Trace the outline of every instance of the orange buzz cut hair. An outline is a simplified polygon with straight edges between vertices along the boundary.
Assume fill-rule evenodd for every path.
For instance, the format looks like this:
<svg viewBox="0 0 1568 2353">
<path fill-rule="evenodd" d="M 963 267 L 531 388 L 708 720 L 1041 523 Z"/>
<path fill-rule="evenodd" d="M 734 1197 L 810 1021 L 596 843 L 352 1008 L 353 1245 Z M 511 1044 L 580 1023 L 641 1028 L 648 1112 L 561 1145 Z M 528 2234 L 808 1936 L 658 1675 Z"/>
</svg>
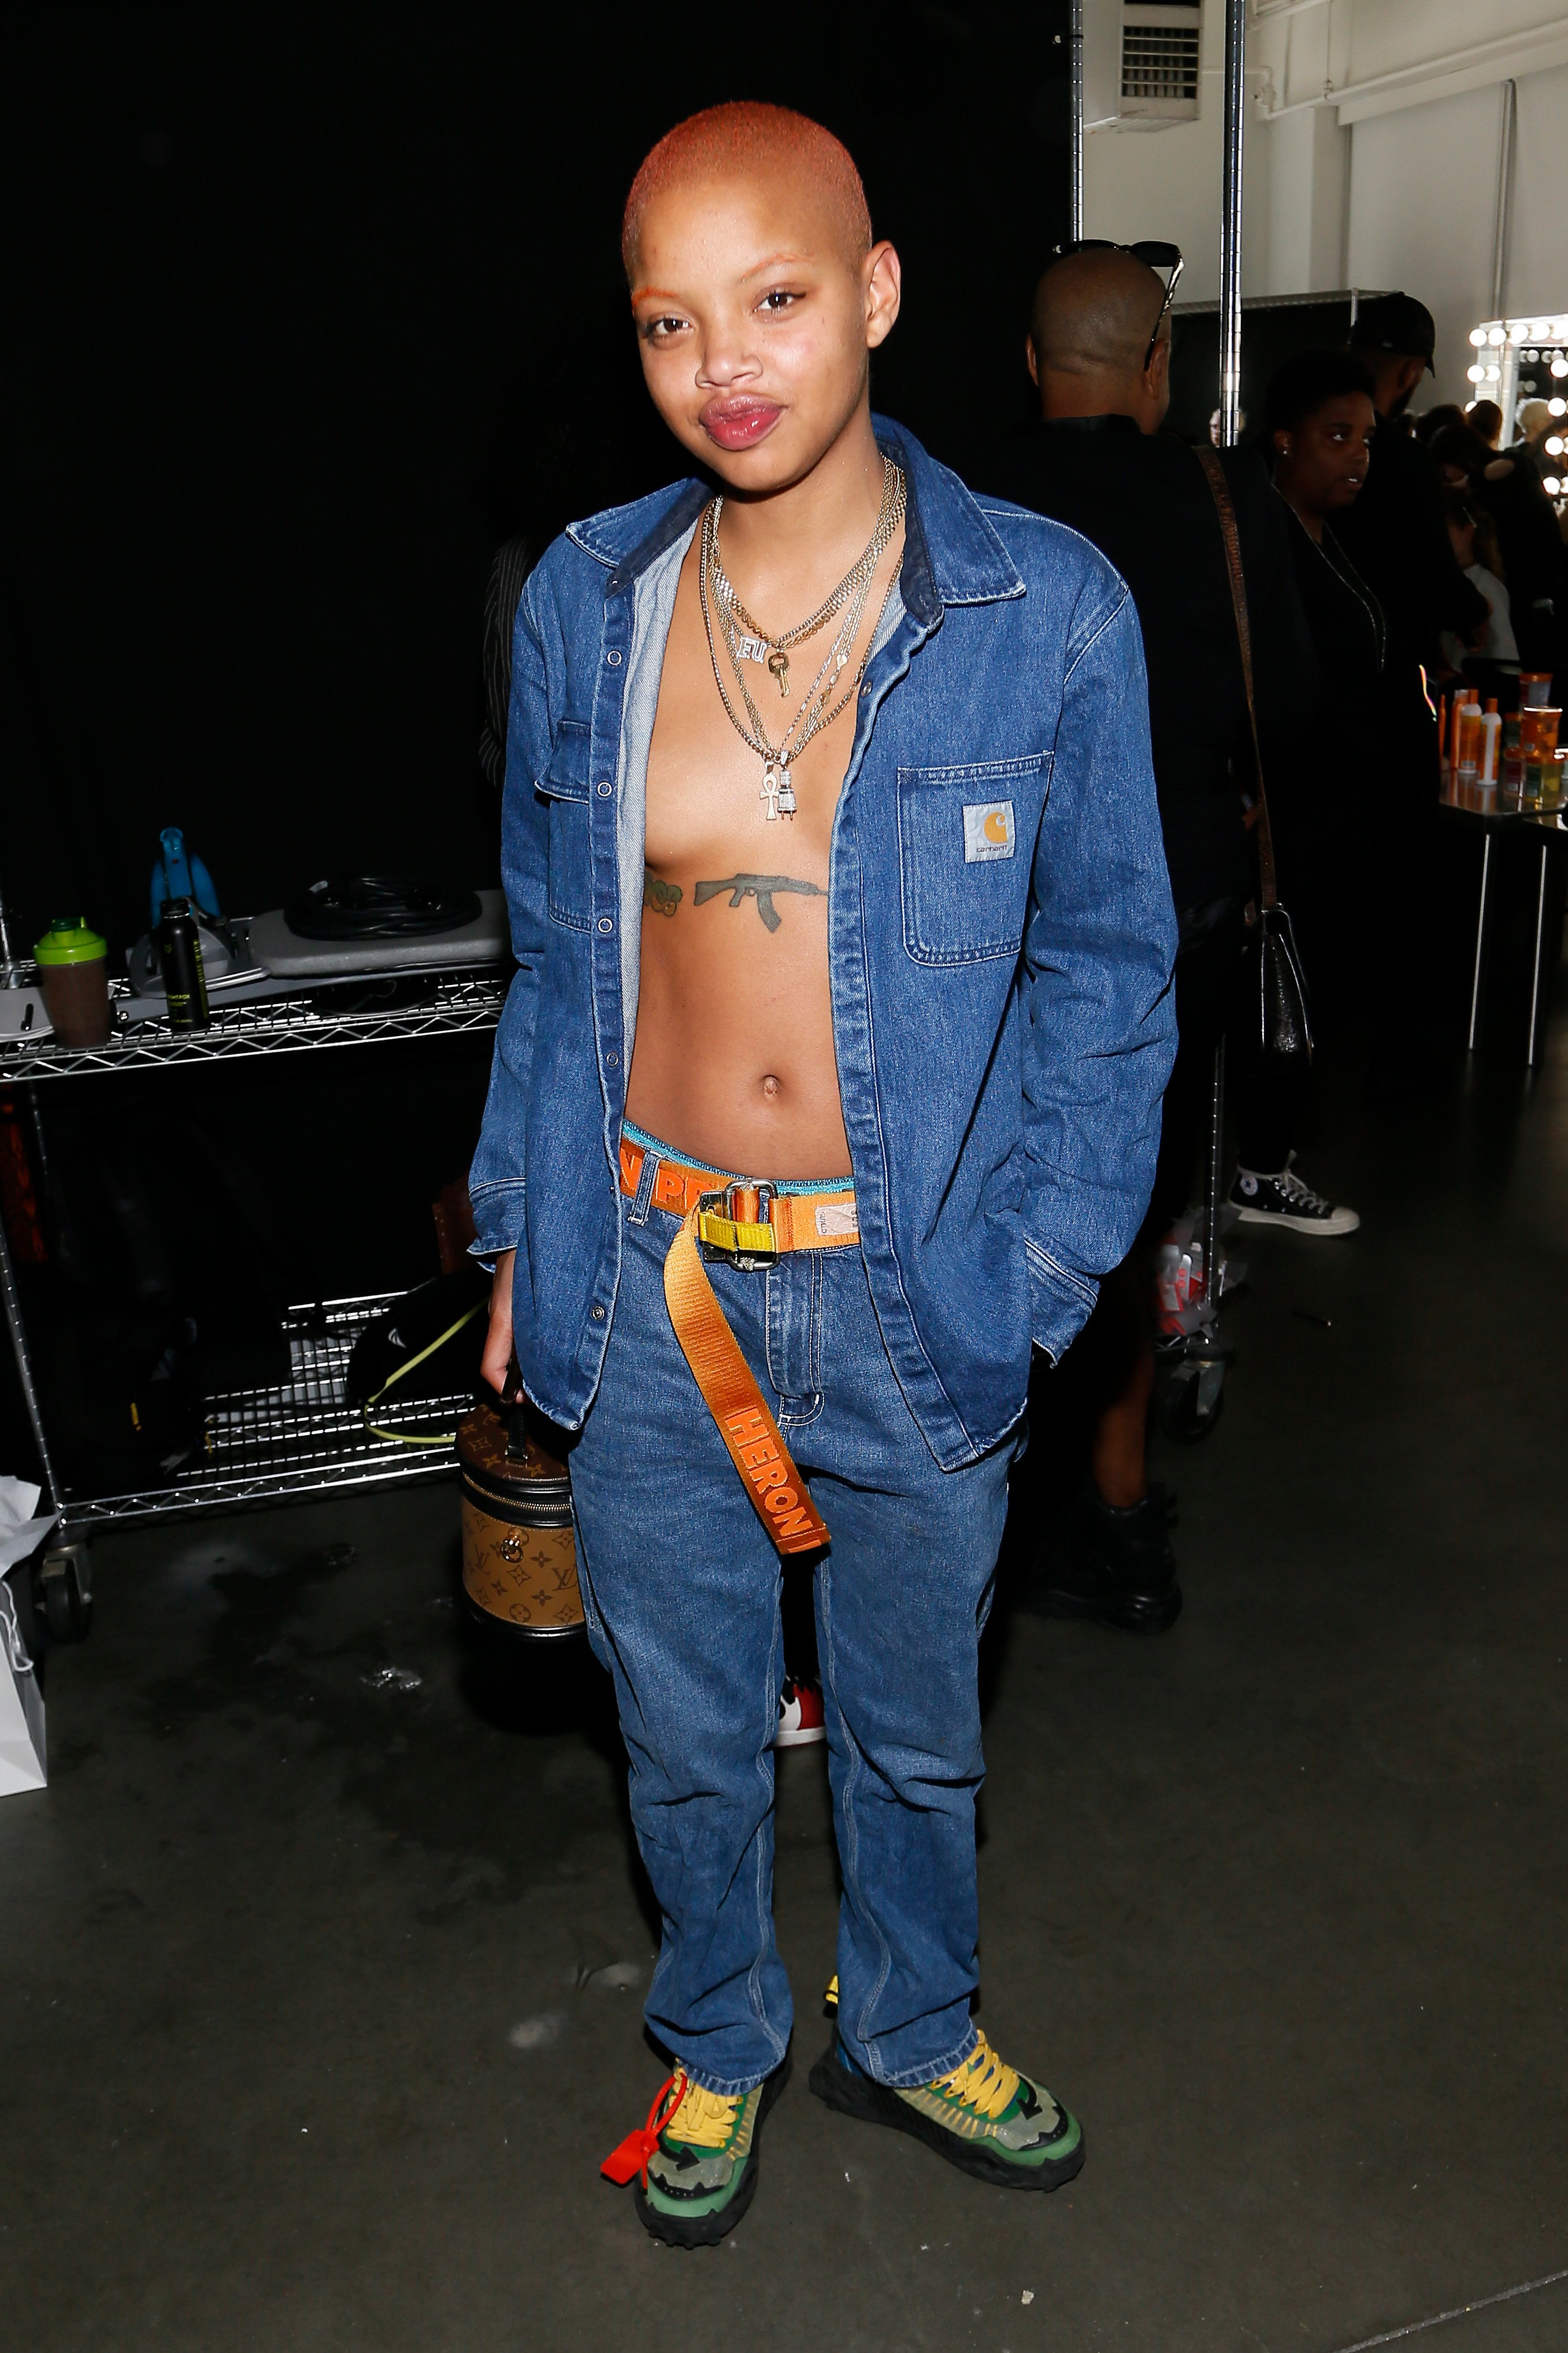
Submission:
<svg viewBox="0 0 1568 2353">
<path fill-rule="evenodd" d="M 734 101 L 707 109 L 677 124 L 648 152 L 631 185 L 623 219 L 622 257 L 629 280 L 643 216 L 650 201 L 680 181 L 737 175 L 775 168 L 782 164 L 804 167 L 834 212 L 847 251 L 858 259 L 870 249 L 872 237 L 870 215 L 858 169 L 843 143 L 822 125 L 792 110 L 763 102 Z"/>
</svg>

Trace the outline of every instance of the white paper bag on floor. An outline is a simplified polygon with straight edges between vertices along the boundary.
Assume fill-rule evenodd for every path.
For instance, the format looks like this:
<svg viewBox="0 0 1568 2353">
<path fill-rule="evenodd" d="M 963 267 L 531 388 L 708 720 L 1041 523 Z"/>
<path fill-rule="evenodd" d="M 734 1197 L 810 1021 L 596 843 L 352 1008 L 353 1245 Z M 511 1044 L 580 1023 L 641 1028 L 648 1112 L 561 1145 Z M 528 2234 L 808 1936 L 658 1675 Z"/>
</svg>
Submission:
<svg viewBox="0 0 1568 2353">
<path fill-rule="evenodd" d="M 47 1779 L 44 1706 L 33 1664 L 21 1640 L 10 1586 L 0 1577 L 0 1796 L 44 1787 Z"/>
<path fill-rule="evenodd" d="M 47 1779 L 44 1706 L 34 1667 L 22 1641 L 10 1587 L 0 1574 L 0 1796 L 44 1787 Z M 37 1485 L 6 1476 L 0 1479 L 0 1572 L 26 1559 L 38 1546 L 58 1518 L 58 1513 L 33 1516 L 40 1492 Z"/>
</svg>

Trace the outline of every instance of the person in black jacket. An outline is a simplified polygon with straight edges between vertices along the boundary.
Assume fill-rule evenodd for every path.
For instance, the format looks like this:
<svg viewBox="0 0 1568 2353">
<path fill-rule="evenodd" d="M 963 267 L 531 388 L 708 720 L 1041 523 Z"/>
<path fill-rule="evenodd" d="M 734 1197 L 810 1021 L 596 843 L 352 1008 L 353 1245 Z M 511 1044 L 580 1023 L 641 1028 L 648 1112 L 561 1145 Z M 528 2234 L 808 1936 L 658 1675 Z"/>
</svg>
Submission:
<svg viewBox="0 0 1568 2353">
<path fill-rule="evenodd" d="M 1454 556 L 1446 526 L 1442 484 L 1429 451 L 1419 440 L 1389 427 L 1404 417 L 1425 373 L 1435 372 L 1435 327 L 1431 313 L 1420 302 L 1399 291 L 1363 302 L 1350 337 L 1350 350 L 1369 374 L 1378 424 L 1366 485 L 1339 527 L 1342 546 L 1384 611 L 1389 638 L 1384 695 L 1387 805 L 1394 834 L 1413 818 L 1432 820 L 1439 783 L 1436 714 L 1425 686 L 1443 667 L 1440 637 L 1445 628 L 1469 641 L 1485 629 L 1489 616 L 1485 598 L 1465 578 Z"/>
<path fill-rule="evenodd" d="M 1159 434 L 1170 402 L 1166 291 L 1153 269 L 1127 250 L 1102 247 L 1073 250 L 1047 269 L 1036 291 L 1027 358 L 1041 396 L 1041 421 L 1007 454 L 1001 487 L 1018 501 L 1075 528 L 1097 545 L 1127 580 L 1143 628 L 1155 784 L 1180 934 L 1175 986 L 1180 1049 L 1166 1099 L 1161 1154 L 1147 1236 L 1156 1240 L 1188 1203 L 1208 1108 L 1213 1056 L 1236 996 L 1256 879 L 1241 792 L 1252 765 L 1245 687 L 1220 527 L 1211 489 L 1193 450 Z M 1154 1354 L 1142 1287 L 1128 1266 L 1106 1284 L 1085 1341 L 1106 1398 L 1090 1451 L 1091 1488 L 1071 1523 L 1069 1556 L 1047 1564 L 1029 1605 L 1147 1630 L 1172 1622 L 1179 1606 L 1162 1495 L 1146 1482 L 1144 1453 Z M 1282 510 L 1254 452 L 1220 453 L 1236 511 L 1248 593 L 1265 774 L 1310 714 L 1317 692 L 1314 658 L 1296 588 Z M 1350 1231 L 1358 1218 L 1313 1193 L 1290 1169 L 1295 1089 L 1247 1068 L 1238 1050 L 1236 1073 L 1242 1162 L 1234 1196 L 1245 1213 L 1319 1234 Z"/>
<path fill-rule="evenodd" d="M 1352 941 L 1366 922 L 1372 820 L 1382 782 L 1382 726 L 1388 632 L 1381 605 L 1347 554 L 1340 534 L 1365 486 L 1377 429 L 1371 377 L 1354 355 L 1342 352 L 1308 352 L 1284 364 L 1267 387 L 1265 429 L 1275 488 L 1286 512 L 1297 584 L 1318 659 L 1321 694 L 1314 723 L 1301 728 L 1270 776 L 1270 803 L 1278 857 L 1289 880 L 1290 913 L 1312 993 L 1314 1020 L 1320 1039 L 1349 978 Z"/>
<path fill-rule="evenodd" d="M 536 557 L 531 540 L 518 535 L 503 543 L 495 554 L 487 587 L 483 628 L 483 659 L 485 710 L 479 738 L 479 764 L 499 794 L 504 786 L 507 734 L 511 686 L 513 630 L 521 593 Z"/>
</svg>

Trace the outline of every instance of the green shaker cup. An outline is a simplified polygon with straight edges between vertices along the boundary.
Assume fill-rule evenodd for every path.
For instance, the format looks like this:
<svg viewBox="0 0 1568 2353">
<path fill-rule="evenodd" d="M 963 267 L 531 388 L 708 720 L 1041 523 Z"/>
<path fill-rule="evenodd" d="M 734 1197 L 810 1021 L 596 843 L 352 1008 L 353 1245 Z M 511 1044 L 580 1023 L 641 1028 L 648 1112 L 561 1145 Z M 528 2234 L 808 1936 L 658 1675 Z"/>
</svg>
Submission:
<svg viewBox="0 0 1568 2353">
<path fill-rule="evenodd" d="M 79 915 L 56 917 L 34 948 L 48 1018 L 58 1044 L 67 1047 L 96 1047 L 106 1043 L 110 1034 L 110 1010 L 107 981 L 107 941 Z"/>
</svg>

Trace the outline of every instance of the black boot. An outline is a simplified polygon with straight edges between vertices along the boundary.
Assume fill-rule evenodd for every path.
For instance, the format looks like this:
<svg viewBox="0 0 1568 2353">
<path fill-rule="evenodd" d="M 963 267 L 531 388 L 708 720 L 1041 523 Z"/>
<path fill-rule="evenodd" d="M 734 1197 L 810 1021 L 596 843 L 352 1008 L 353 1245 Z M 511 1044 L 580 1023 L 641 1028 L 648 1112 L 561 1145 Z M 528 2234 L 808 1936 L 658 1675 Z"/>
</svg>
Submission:
<svg viewBox="0 0 1568 2353">
<path fill-rule="evenodd" d="M 1017 1604 L 1035 1615 L 1086 1618 L 1126 1631 L 1153 1633 L 1167 1630 L 1180 1614 L 1183 1599 L 1168 1532 L 1171 1508 L 1163 1487 L 1154 1483 L 1142 1502 L 1129 1509 L 1107 1505 L 1091 1486 L 1047 1533 Z"/>
</svg>

